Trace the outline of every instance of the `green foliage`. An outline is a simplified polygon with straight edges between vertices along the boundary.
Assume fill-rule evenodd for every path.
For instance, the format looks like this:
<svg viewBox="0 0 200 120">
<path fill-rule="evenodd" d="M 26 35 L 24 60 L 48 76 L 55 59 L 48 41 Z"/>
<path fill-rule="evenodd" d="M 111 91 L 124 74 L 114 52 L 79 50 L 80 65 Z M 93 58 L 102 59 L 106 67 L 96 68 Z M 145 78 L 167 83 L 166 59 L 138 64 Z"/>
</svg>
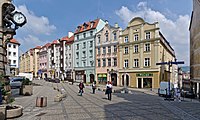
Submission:
<svg viewBox="0 0 200 120">
<path fill-rule="evenodd" d="M 22 85 L 31 85 L 32 83 L 28 78 L 24 78 L 22 82 Z"/>
</svg>

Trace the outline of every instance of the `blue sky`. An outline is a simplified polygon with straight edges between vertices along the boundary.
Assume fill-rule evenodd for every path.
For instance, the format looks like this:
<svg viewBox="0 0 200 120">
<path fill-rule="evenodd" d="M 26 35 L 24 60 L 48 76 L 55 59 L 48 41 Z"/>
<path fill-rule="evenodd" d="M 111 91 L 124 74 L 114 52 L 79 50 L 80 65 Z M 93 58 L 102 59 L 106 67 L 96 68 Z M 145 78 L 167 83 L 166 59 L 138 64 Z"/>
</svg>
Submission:
<svg viewBox="0 0 200 120">
<path fill-rule="evenodd" d="M 188 66 L 189 62 L 189 33 L 188 29 L 189 25 L 192 8 L 192 0 L 75 0 L 71 1 L 67 0 L 13 0 L 13 2 L 17 8 L 18 11 L 21 11 L 27 16 L 28 22 L 24 27 L 18 29 L 15 37 L 21 44 L 20 50 L 23 52 L 38 45 L 43 45 L 48 42 L 51 42 L 56 39 L 63 37 L 67 35 L 68 31 L 75 31 L 76 27 L 86 21 L 93 20 L 97 18 L 101 18 L 108 21 L 112 26 L 116 22 L 124 29 L 132 18 L 138 16 L 144 18 L 148 22 L 152 23 L 158 21 L 160 25 L 161 31 L 174 49 L 176 53 L 178 60 L 184 60 Z"/>
</svg>

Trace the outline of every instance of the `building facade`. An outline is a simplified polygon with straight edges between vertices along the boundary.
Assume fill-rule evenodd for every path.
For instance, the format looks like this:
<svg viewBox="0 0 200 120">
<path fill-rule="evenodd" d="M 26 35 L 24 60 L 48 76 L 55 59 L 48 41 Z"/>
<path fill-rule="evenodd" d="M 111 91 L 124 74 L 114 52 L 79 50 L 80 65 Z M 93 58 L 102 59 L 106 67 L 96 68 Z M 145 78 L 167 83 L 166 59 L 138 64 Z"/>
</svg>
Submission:
<svg viewBox="0 0 200 120">
<path fill-rule="evenodd" d="M 73 72 L 73 48 L 74 36 L 72 32 L 70 32 L 69 31 L 68 36 L 62 38 L 61 41 L 60 46 L 61 44 L 61 48 L 60 52 L 61 56 L 60 55 L 61 63 L 61 70 L 63 74 L 62 75 L 62 79 L 69 81 L 73 80 L 74 79 Z"/>
<path fill-rule="evenodd" d="M 121 34 L 121 30 L 123 30 L 118 26 L 117 22 L 114 27 L 108 24 L 108 22 L 107 22 L 103 29 L 96 34 L 96 75 L 96 79 L 99 84 L 105 84 L 106 82 L 111 80 L 114 86 L 116 86 L 120 83 L 117 83 L 119 78 L 118 67 L 118 61 L 117 57 L 119 40 L 119 35 Z"/>
<path fill-rule="evenodd" d="M 10 67 L 9 68 L 10 74 L 15 75 L 17 75 L 19 71 L 19 49 L 20 43 L 15 39 L 11 39 L 9 43 L 7 45 L 7 54 L 8 62 Z"/>
<path fill-rule="evenodd" d="M 95 37 L 96 33 L 100 31 L 105 25 L 106 24 L 103 20 L 99 19 L 94 20 L 89 22 L 85 22 L 84 24 L 78 26 L 74 34 L 73 54 L 74 66 L 75 81 L 91 82 L 95 81 L 95 64 L 96 60 L 95 47 Z"/>
<path fill-rule="evenodd" d="M 43 78 L 47 78 L 48 76 L 48 47 L 51 46 L 51 43 L 48 43 L 43 46 L 41 48 L 38 53 L 39 55 L 39 67 L 40 77 Z"/>
<path fill-rule="evenodd" d="M 189 31 L 190 29 L 190 68 L 191 80 L 193 84 L 192 85 L 191 91 L 193 92 L 200 98 L 199 96 L 200 92 L 200 60 L 200 42 L 200 1 L 198 0 L 193 0 L 193 10 L 191 18 L 190 26 Z"/>
<path fill-rule="evenodd" d="M 50 48 L 51 50 L 50 55 L 49 53 L 50 63 L 50 71 L 49 71 L 51 75 L 52 78 L 61 78 L 62 72 L 61 74 L 60 67 L 60 41 L 58 40 L 54 40 L 51 44 Z"/>
<path fill-rule="evenodd" d="M 156 63 L 172 61 L 176 60 L 175 59 L 175 53 L 169 43 L 164 37 L 161 33 L 160 31 L 158 22 L 156 22 L 152 24 L 145 22 L 142 18 L 136 17 L 131 20 L 128 25 L 126 29 L 122 31 L 122 35 L 120 35 L 121 38 L 119 44 L 119 53 L 118 57 L 119 61 L 119 85 L 123 86 L 125 84 L 130 87 L 141 88 L 159 88 L 160 81 L 167 81 L 171 78 L 173 78 L 172 73 L 171 75 L 172 69 L 172 67 L 168 67 L 167 65 L 157 66 Z"/>
</svg>

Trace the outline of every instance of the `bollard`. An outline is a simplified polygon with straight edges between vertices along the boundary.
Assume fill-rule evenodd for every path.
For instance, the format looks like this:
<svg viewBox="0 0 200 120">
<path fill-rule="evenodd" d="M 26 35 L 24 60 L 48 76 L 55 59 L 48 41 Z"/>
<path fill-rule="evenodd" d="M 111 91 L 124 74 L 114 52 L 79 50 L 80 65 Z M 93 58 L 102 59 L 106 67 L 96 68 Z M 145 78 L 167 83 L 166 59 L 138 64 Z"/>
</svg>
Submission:
<svg viewBox="0 0 200 120">
<path fill-rule="evenodd" d="M 46 107 L 47 105 L 47 97 L 41 96 L 42 97 L 37 97 L 36 100 L 36 107 Z"/>
</svg>

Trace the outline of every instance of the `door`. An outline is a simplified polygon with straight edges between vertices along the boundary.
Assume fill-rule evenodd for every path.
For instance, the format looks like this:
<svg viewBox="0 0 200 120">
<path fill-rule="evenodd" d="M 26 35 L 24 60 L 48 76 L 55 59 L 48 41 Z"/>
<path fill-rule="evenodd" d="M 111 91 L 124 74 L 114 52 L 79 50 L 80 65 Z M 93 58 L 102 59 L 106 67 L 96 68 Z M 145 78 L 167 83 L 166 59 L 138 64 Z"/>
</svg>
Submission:
<svg viewBox="0 0 200 120">
<path fill-rule="evenodd" d="M 138 88 L 142 88 L 142 82 L 141 78 L 138 78 Z"/>
</svg>

